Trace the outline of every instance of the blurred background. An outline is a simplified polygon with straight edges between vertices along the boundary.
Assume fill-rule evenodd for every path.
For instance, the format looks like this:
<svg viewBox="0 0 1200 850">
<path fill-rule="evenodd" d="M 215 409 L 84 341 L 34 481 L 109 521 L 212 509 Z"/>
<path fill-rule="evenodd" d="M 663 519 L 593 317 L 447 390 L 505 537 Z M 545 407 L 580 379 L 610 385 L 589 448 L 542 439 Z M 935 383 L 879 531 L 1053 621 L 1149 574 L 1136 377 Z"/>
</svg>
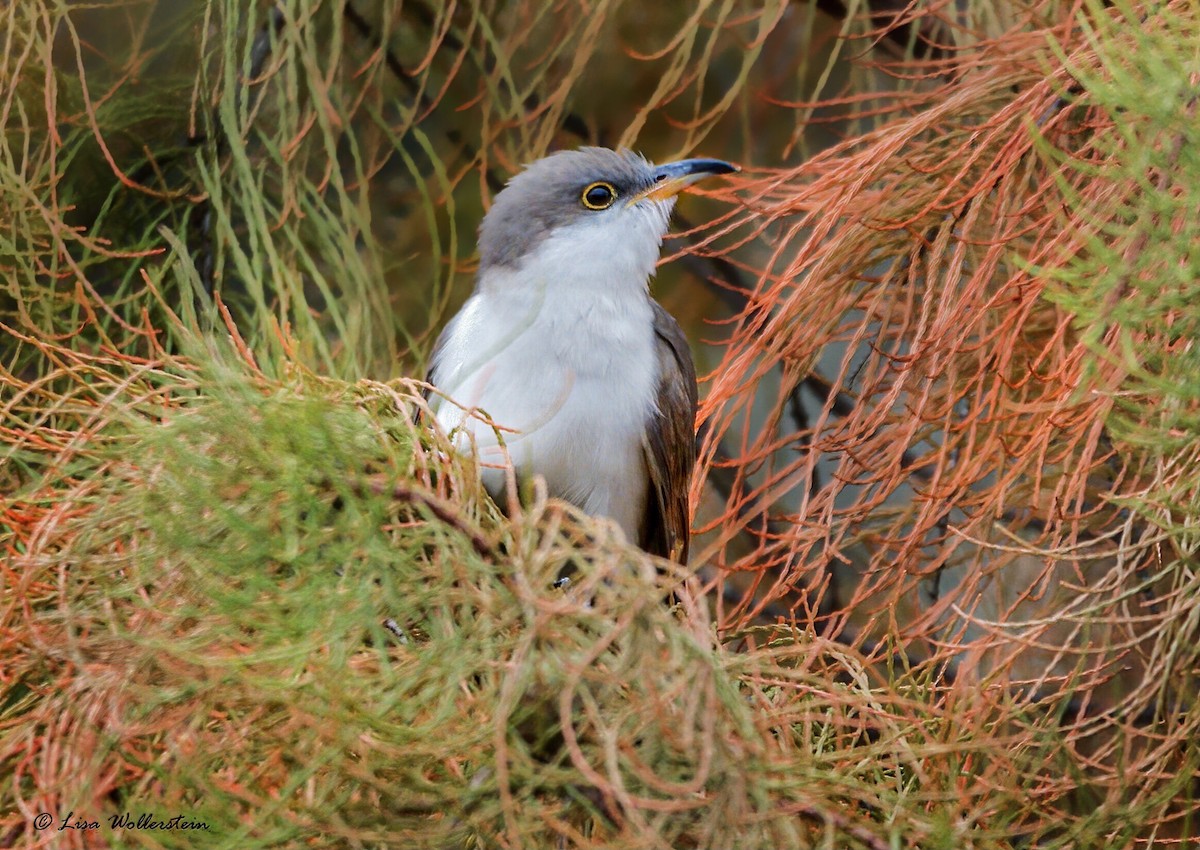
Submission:
<svg viewBox="0 0 1200 850">
<path fill-rule="evenodd" d="M 46 392 L 83 393 L 94 369 L 115 369 L 89 404 L 100 410 L 146 374 L 196 356 L 194 340 L 168 329 L 189 321 L 235 349 L 263 386 L 284 386 L 298 374 L 349 384 L 420 379 L 437 334 L 473 287 L 475 229 L 498 189 L 524 164 L 553 150 L 587 144 L 630 147 L 657 161 L 703 155 L 740 163 L 743 173 L 682 198 L 653 291 L 687 331 L 703 380 L 692 561 L 723 645 L 747 653 L 801 632 L 861 658 L 865 678 L 951 713 L 966 705 L 973 735 L 1001 737 L 1018 730 L 1055 739 L 1045 776 L 1030 767 L 1021 789 L 1057 813 L 1125 808 L 1138 814 L 1111 847 L 1193 835 L 1198 770 L 1196 517 L 1200 515 L 1200 370 L 1195 211 L 1200 181 L 1195 115 L 1197 11 L 1188 3 L 1012 2 L 545 2 L 117 0 L 99 4 L 12 3 L 5 7 L 0 315 L 8 445 L 0 486 L 31 501 L 65 466 L 47 456 L 74 452 L 102 430 Z M 122 403 L 166 424 L 205 383 Z M 5 520 L 9 551 L 33 558 L 38 538 L 25 507 Z M 1087 846 L 1031 827 L 1029 846 Z M 91 365 L 65 367 L 61 347 Z"/>
</svg>

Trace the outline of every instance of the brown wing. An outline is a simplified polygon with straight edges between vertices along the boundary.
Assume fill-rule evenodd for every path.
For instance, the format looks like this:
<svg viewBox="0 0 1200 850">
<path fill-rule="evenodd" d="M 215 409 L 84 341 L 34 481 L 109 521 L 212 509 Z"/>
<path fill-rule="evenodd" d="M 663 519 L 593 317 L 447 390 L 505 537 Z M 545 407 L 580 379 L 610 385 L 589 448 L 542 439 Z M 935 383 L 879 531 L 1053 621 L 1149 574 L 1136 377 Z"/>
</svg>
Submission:
<svg viewBox="0 0 1200 850">
<path fill-rule="evenodd" d="M 643 455 L 650 483 L 645 516 L 642 524 L 640 546 L 648 552 L 687 564 L 690 529 L 688 490 L 696 455 L 695 440 L 695 424 L 697 405 L 697 384 L 694 365 L 686 338 L 675 319 L 652 299 L 660 378 L 656 406 L 651 413 L 643 439 Z"/>
</svg>

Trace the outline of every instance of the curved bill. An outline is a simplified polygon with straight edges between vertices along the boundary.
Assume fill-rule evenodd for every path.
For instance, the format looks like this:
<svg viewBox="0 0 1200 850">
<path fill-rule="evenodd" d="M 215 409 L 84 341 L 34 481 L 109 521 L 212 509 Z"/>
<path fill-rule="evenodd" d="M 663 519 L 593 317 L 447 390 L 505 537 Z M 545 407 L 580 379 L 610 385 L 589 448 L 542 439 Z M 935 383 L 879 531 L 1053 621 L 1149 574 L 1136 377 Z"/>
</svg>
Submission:
<svg viewBox="0 0 1200 850">
<path fill-rule="evenodd" d="M 654 167 L 654 183 L 642 191 L 631 197 L 628 203 L 632 204 L 644 199 L 659 201 L 665 200 L 675 196 L 694 183 L 709 176 L 738 172 L 740 168 L 724 161 L 714 159 L 696 158 L 669 163 Z"/>
</svg>

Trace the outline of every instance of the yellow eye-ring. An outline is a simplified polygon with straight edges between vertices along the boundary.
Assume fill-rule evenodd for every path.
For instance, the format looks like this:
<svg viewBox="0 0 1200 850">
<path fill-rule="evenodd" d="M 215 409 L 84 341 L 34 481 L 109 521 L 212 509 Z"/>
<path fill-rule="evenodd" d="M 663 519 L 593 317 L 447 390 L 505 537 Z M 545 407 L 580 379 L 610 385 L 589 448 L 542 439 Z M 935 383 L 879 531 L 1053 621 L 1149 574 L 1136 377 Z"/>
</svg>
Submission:
<svg viewBox="0 0 1200 850">
<path fill-rule="evenodd" d="M 611 207 L 618 197 L 615 188 L 609 183 L 601 181 L 589 184 L 583 191 L 581 195 L 581 202 L 588 209 L 598 211 Z"/>
</svg>

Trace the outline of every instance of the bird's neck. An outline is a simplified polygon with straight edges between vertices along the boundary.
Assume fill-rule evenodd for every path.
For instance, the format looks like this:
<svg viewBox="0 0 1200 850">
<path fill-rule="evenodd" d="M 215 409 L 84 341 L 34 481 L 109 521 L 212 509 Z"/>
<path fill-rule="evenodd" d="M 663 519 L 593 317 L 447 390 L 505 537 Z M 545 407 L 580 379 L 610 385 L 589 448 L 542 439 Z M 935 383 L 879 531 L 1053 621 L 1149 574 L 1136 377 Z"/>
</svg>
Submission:
<svg viewBox="0 0 1200 850">
<path fill-rule="evenodd" d="M 489 268 L 481 272 L 477 288 L 488 296 L 528 301 L 541 300 L 566 305 L 580 303 L 595 305 L 610 301 L 636 303 L 643 301 L 658 259 L 661 240 L 650 240 L 640 233 L 625 233 L 615 228 L 600 236 L 594 233 L 583 239 L 570 227 L 550 235 L 516 265 Z"/>
</svg>

